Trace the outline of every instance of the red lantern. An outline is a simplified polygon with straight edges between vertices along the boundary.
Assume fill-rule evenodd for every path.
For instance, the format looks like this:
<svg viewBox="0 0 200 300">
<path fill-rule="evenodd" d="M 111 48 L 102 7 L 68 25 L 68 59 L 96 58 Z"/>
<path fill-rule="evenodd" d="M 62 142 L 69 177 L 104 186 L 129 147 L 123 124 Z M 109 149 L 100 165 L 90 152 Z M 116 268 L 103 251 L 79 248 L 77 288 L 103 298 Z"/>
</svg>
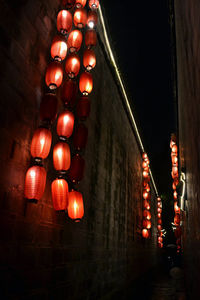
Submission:
<svg viewBox="0 0 200 300">
<path fill-rule="evenodd" d="M 162 230 L 162 226 L 160 225 L 157 226 L 158 231 L 161 231 Z"/>
<path fill-rule="evenodd" d="M 98 21 L 98 16 L 96 12 L 97 11 L 92 11 L 92 10 L 88 12 L 87 23 L 88 27 L 92 29 L 97 25 Z"/>
<path fill-rule="evenodd" d="M 83 124 L 79 124 L 79 125 L 75 131 L 73 141 L 75 149 L 78 150 L 84 149 L 86 145 L 88 137 L 88 131 L 87 127 Z"/>
<path fill-rule="evenodd" d="M 159 236 L 158 238 L 158 242 L 161 243 L 163 242 L 163 238 Z"/>
<path fill-rule="evenodd" d="M 73 191 L 69 192 L 69 197 L 68 212 L 68 216 L 76 222 L 78 222 L 83 218 L 84 214 L 84 207 L 82 194 L 79 192 L 71 190 Z"/>
<path fill-rule="evenodd" d="M 151 218 L 151 214 L 150 211 L 146 210 L 144 210 L 143 213 L 143 217 L 147 219 L 148 220 L 152 219 Z"/>
<path fill-rule="evenodd" d="M 142 157 L 144 160 L 147 159 L 148 159 L 147 153 L 143 152 Z"/>
<path fill-rule="evenodd" d="M 174 166 L 172 168 L 172 172 L 173 176 L 178 176 L 178 167 Z"/>
<path fill-rule="evenodd" d="M 143 176 L 144 178 L 148 178 L 149 174 L 147 171 L 143 171 Z"/>
<path fill-rule="evenodd" d="M 68 204 L 68 186 L 67 182 L 63 179 L 57 179 L 53 181 L 51 187 L 52 196 L 53 206 L 56 211 L 67 210 Z"/>
<path fill-rule="evenodd" d="M 160 213 L 162 213 L 162 209 L 161 208 L 157 208 L 157 212 Z"/>
<path fill-rule="evenodd" d="M 83 64 L 87 71 L 89 71 L 93 69 L 95 67 L 96 63 L 96 56 L 93 50 L 89 49 L 86 49 L 83 56 Z"/>
<path fill-rule="evenodd" d="M 81 92 L 84 96 L 86 96 L 92 92 L 93 86 L 93 79 L 91 74 L 87 72 L 83 72 L 80 77 L 79 82 L 79 88 Z"/>
<path fill-rule="evenodd" d="M 177 198 L 178 194 L 176 190 L 175 190 L 173 194 L 175 201 Z"/>
<path fill-rule="evenodd" d="M 60 61 L 64 60 L 67 54 L 67 44 L 65 40 L 61 37 L 60 36 L 56 36 L 53 40 L 51 47 L 51 55 L 53 59 Z"/>
<path fill-rule="evenodd" d="M 177 225 L 175 226 L 180 225 L 180 214 L 176 213 L 174 219 L 174 224 Z"/>
<path fill-rule="evenodd" d="M 32 139 L 31 146 L 31 154 L 34 158 L 38 158 L 45 159 L 49 154 L 51 146 L 52 138 L 52 136 L 51 131 L 45 128 L 38 128 L 35 132 Z"/>
<path fill-rule="evenodd" d="M 86 4 L 87 0 L 76 0 L 76 7 L 79 8 L 83 8 Z"/>
<path fill-rule="evenodd" d="M 46 172 L 44 168 L 40 166 L 34 166 L 29 168 L 26 174 L 25 181 L 25 197 L 28 199 L 36 202 L 42 198 L 45 189 L 46 181 Z"/>
<path fill-rule="evenodd" d="M 157 199 L 158 202 L 162 200 L 161 199 L 159 196 Z"/>
<path fill-rule="evenodd" d="M 150 187 L 148 183 L 145 187 L 146 192 L 150 193 L 148 192 L 150 192 Z"/>
<path fill-rule="evenodd" d="M 85 27 L 85 26 L 87 22 L 87 13 L 85 9 L 81 8 L 80 8 L 76 10 L 74 14 L 74 24 L 76 27 L 81 28 Z"/>
<path fill-rule="evenodd" d="M 163 248 L 163 243 L 158 243 L 158 247 L 161 248 Z"/>
<path fill-rule="evenodd" d="M 143 207 L 148 210 L 150 210 L 150 205 L 148 201 L 146 200 L 144 200 L 143 203 Z"/>
<path fill-rule="evenodd" d="M 173 154 L 177 154 L 178 150 L 178 148 L 176 144 L 175 143 L 172 147 L 172 150 Z"/>
<path fill-rule="evenodd" d="M 180 238 L 181 236 L 181 227 L 177 227 L 174 232 L 176 239 Z"/>
<path fill-rule="evenodd" d="M 69 106 L 72 107 L 73 107 L 76 101 L 77 93 L 78 93 L 78 89 L 76 81 L 69 79 L 65 81 L 62 88 L 61 98 L 64 104 Z"/>
<path fill-rule="evenodd" d="M 147 168 L 148 166 L 147 162 L 143 161 L 142 166 L 145 170 L 146 166 Z"/>
<path fill-rule="evenodd" d="M 54 168 L 58 171 L 66 172 L 70 167 L 71 156 L 70 154 L 70 150 L 69 145 L 63 142 L 59 142 L 54 146 L 53 153 L 53 160 Z"/>
<path fill-rule="evenodd" d="M 82 33 L 78 30 L 73 30 L 69 35 L 67 43 L 69 50 L 71 53 L 74 52 L 78 52 L 81 46 L 83 37 L 82 38 Z"/>
<path fill-rule="evenodd" d="M 159 208 L 162 208 L 162 202 L 158 202 L 157 205 Z"/>
<path fill-rule="evenodd" d="M 62 4 L 64 7 L 65 5 L 67 9 L 71 9 L 74 5 L 75 4 L 75 0 L 62 0 Z"/>
<path fill-rule="evenodd" d="M 77 108 L 76 109 L 78 118 L 82 121 L 85 121 L 90 114 L 90 100 L 86 97 L 81 97 L 77 105 Z"/>
<path fill-rule="evenodd" d="M 85 44 L 88 49 L 92 48 L 92 47 L 96 46 L 97 42 L 97 35 L 95 30 L 91 29 L 89 30 L 87 30 L 85 34 Z"/>
<path fill-rule="evenodd" d="M 57 20 L 57 30 L 63 34 L 65 35 L 66 34 L 70 32 L 72 28 L 72 16 L 70 12 L 66 10 L 62 10 L 58 13 Z"/>
<path fill-rule="evenodd" d="M 172 189 L 175 190 L 176 190 L 176 185 L 173 181 L 172 185 Z"/>
<path fill-rule="evenodd" d="M 172 165 L 177 166 L 178 162 L 178 157 L 176 155 L 172 155 L 171 157 L 172 161 Z"/>
<path fill-rule="evenodd" d="M 65 68 L 67 75 L 71 78 L 73 78 L 78 75 L 80 68 L 80 59 L 78 55 L 74 53 L 73 53 L 69 55 L 68 56 L 66 60 Z"/>
<path fill-rule="evenodd" d="M 78 154 L 77 154 L 72 158 L 71 165 L 69 172 L 69 178 L 70 178 L 72 182 L 77 183 L 81 181 L 83 177 L 84 172 L 85 162 L 83 158 Z"/>
<path fill-rule="evenodd" d="M 97 9 L 99 6 L 99 0 L 89 0 L 89 7 L 92 9 Z"/>
<path fill-rule="evenodd" d="M 162 225 L 162 219 L 158 219 L 157 223 L 160 225 Z"/>
<path fill-rule="evenodd" d="M 143 193 L 143 197 L 144 199 L 148 199 L 149 195 L 149 193 L 145 191 Z"/>
<path fill-rule="evenodd" d="M 61 66 L 60 62 L 55 61 L 50 63 L 47 69 L 45 79 L 46 83 L 49 88 L 49 89 L 53 90 L 57 88 L 61 85 L 63 78 L 63 73 L 62 64 Z"/>
<path fill-rule="evenodd" d="M 42 99 L 40 106 L 40 118 L 42 121 L 53 122 L 56 118 L 57 114 L 58 102 L 57 97 L 53 94 L 45 94 L 43 98 Z"/>
<path fill-rule="evenodd" d="M 147 229 L 150 229 L 151 227 L 151 221 L 147 220 L 143 220 L 143 227 Z"/>
<path fill-rule="evenodd" d="M 161 217 L 161 213 L 158 213 L 157 216 L 158 219 L 162 218 Z"/>
<path fill-rule="evenodd" d="M 69 138 L 72 134 L 74 126 L 74 116 L 72 112 L 65 110 L 67 111 L 62 112 L 59 117 L 57 123 L 57 132 L 58 136 L 66 138 Z"/>
<path fill-rule="evenodd" d="M 174 209 L 175 213 L 179 213 L 180 215 L 180 208 L 178 206 L 177 200 L 175 203 L 174 201 Z"/>
<path fill-rule="evenodd" d="M 150 233 L 148 229 L 144 229 L 143 228 L 142 233 L 143 238 L 149 238 L 150 237 Z"/>
</svg>

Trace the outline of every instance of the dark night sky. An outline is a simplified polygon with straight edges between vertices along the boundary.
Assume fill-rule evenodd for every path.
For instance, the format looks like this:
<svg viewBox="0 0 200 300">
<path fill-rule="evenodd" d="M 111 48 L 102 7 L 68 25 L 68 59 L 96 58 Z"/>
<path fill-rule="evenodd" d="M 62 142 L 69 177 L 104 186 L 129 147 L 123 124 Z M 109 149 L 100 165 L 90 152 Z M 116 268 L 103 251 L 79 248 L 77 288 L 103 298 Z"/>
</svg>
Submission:
<svg viewBox="0 0 200 300">
<path fill-rule="evenodd" d="M 143 142 L 145 149 L 150 157 L 151 167 L 158 189 L 161 194 L 165 194 L 171 191 L 171 169 L 169 142 L 170 142 L 170 134 L 175 131 L 175 116 L 172 92 L 171 73 L 170 42 L 170 27 L 168 21 L 168 11 L 167 0 L 141 1 L 123 1 L 119 0 L 111 1 L 101 0 L 103 12 L 106 17 L 106 23 L 112 47 L 126 87 L 131 103 L 133 111 Z"/>
</svg>

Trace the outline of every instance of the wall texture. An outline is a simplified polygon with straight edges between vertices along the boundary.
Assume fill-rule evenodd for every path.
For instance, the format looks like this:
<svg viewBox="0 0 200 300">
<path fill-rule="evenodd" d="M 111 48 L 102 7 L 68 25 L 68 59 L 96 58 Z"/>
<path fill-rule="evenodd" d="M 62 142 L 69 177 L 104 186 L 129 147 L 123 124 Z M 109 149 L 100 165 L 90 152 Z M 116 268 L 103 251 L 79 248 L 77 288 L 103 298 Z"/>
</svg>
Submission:
<svg viewBox="0 0 200 300">
<path fill-rule="evenodd" d="M 44 164 L 48 172 L 46 191 L 42 199 L 37 205 L 25 202 L 23 194 L 25 172 L 31 163 L 29 148 L 32 136 L 39 123 L 39 105 L 45 89 L 44 78 L 45 70 L 50 59 L 49 50 L 56 28 L 55 21 L 59 6 L 58 1 L 25 0 L 18 1 L 1 1 L 0 36 L 1 41 L 0 70 L 1 99 L 0 116 L 1 127 L 0 132 L 1 139 L 0 156 L 1 171 L 0 176 L 0 292 L 4 299 L 99 299 L 104 298 L 111 299 L 112 295 L 146 273 L 156 261 L 155 195 L 152 190 L 152 239 L 146 242 L 141 239 L 142 212 L 141 187 L 142 182 L 141 171 L 141 154 L 122 102 L 122 98 L 111 71 L 110 66 L 101 47 L 96 46 L 97 64 L 94 74 L 94 91 L 91 96 L 92 108 L 91 115 L 87 123 L 89 130 L 89 139 L 84 155 L 86 162 L 85 176 L 79 187 L 84 196 L 85 206 L 85 216 L 81 223 L 74 223 L 63 213 L 56 213 L 51 206 L 50 184 L 55 175 L 52 162 L 52 152 Z M 56 139 L 54 134 L 54 145 Z"/>
</svg>

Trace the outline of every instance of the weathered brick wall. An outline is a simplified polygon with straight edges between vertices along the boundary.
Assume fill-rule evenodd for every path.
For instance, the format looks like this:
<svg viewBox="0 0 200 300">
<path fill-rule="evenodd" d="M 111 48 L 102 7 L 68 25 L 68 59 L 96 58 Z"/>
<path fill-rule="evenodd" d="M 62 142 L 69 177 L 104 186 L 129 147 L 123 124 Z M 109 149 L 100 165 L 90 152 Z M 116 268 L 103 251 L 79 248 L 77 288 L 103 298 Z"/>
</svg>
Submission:
<svg viewBox="0 0 200 300">
<path fill-rule="evenodd" d="M 200 113 L 200 103 L 199 99 L 200 91 L 200 49 L 199 45 L 200 33 L 200 17 L 199 13 L 200 9 L 200 4 L 199 0 L 185 1 L 176 0 L 175 2 L 177 53 L 178 75 L 178 102 L 179 124 L 179 135 L 181 166 L 185 168 L 186 172 L 187 189 L 186 200 L 187 198 L 186 209 L 186 214 L 184 218 L 184 255 L 186 270 L 186 274 L 188 286 L 188 292 L 191 299 L 195 299 L 195 295 L 200 295 L 199 291 L 200 277 L 199 273 L 200 263 L 200 254 L 199 250 L 200 244 L 200 225 L 199 221 L 200 213 L 200 175 L 199 171 L 200 163 L 200 121 L 199 117 Z"/>
<path fill-rule="evenodd" d="M 1 125 L 0 134 L 1 138 L 0 157 L 1 170 L 0 177 L 0 261 L 1 286 L 0 291 L 4 299 L 98 299 L 105 296 L 110 297 L 116 291 L 144 274 L 156 262 L 156 228 L 153 227 L 151 241 L 145 241 L 141 239 L 142 202 L 141 197 L 141 160 L 141 154 L 123 105 L 120 93 L 101 48 L 97 45 L 97 66 L 94 72 L 94 91 L 91 96 L 92 106 L 91 116 L 87 123 L 89 130 L 89 139 L 84 155 L 86 162 L 85 176 L 79 187 L 84 196 L 85 206 L 85 217 L 81 223 L 74 223 L 63 213 L 56 213 L 51 206 L 50 184 L 55 175 L 52 163 L 52 150 L 45 164 L 48 174 L 46 190 L 42 200 L 36 205 L 27 203 L 23 195 L 25 173 L 31 162 L 30 151 L 30 144 L 33 133 L 39 124 L 39 105 L 45 89 L 44 76 L 46 67 L 50 59 L 49 48 L 56 29 L 55 22 L 59 6 L 59 0 L 43 1 L 39 0 L 19 1 L 1 1 L 0 36 L 1 41 L 0 72 L 1 96 L 0 119 Z M 152 200 L 152 223 L 155 224 L 155 208 L 153 195 Z M 52 143 L 56 144 L 56 137 Z"/>
</svg>

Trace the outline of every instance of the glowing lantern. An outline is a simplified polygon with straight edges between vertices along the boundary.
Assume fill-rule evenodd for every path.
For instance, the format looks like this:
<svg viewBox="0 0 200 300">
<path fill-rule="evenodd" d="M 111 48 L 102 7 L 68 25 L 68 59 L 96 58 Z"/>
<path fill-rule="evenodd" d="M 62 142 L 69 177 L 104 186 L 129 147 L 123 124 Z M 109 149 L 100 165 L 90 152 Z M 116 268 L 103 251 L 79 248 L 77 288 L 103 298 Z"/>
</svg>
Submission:
<svg viewBox="0 0 200 300">
<path fill-rule="evenodd" d="M 92 47 L 96 46 L 97 42 L 97 35 L 95 30 L 91 29 L 89 30 L 87 30 L 85 34 L 85 44 L 88 49 L 92 48 Z"/>
<path fill-rule="evenodd" d="M 180 225 L 180 214 L 176 213 L 174 219 L 174 224 L 176 225 Z"/>
<path fill-rule="evenodd" d="M 157 199 L 158 202 L 162 200 L 161 199 L 159 196 Z"/>
<path fill-rule="evenodd" d="M 148 158 L 147 153 L 143 152 L 142 157 L 144 160 Z"/>
<path fill-rule="evenodd" d="M 175 167 L 178 163 L 178 157 L 176 155 L 172 155 L 171 159 L 172 157 L 172 165 L 175 165 Z"/>
<path fill-rule="evenodd" d="M 40 166 L 34 166 L 29 168 L 26 174 L 25 181 L 25 189 L 24 194 L 25 192 L 25 198 L 26 198 L 32 201 L 36 202 L 42 198 L 45 189 L 46 181 L 46 172 L 44 168 Z"/>
<path fill-rule="evenodd" d="M 173 176 L 178 176 L 178 167 L 174 166 L 172 168 L 172 172 Z"/>
<path fill-rule="evenodd" d="M 158 219 L 162 218 L 161 217 L 161 213 L 158 213 L 157 216 Z"/>
<path fill-rule="evenodd" d="M 163 243 L 158 243 L 158 247 L 161 248 L 163 248 Z"/>
<path fill-rule="evenodd" d="M 142 166 L 144 168 L 148 167 L 148 166 L 147 162 L 143 161 Z"/>
<path fill-rule="evenodd" d="M 87 142 L 88 136 L 88 131 L 87 127 L 83 124 L 80 124 L 75 131 L 73 141 L 75 149 L 80 150 L 85 148 Z"/>
<path fill-rule="evenodd" d="M 68 7 L 67 8 L 67 9 L 71 9 L 74 5 L 75 4 L 75 0 L 62 0 L 63 7 L 64 6 Z"/>
<path fill-rule="evenodd" d="M 77 105 L 77 108 L 76 109 L 78 118 L 82 121 L 84 121 L 89 117 L 90 111 L 90 105 L 91 107 L 90 100 L 86 97 L 81 97 Z"/>
<path fill-rule="evenodd" d="M 99 6 L 99 0 L 89 0 L 89 7 L 92 9 L 97 9 Z"/>
<path fill-rule="evenodd" d="M 45 128 L 38 128 L 35 132 L 32 139 L 31 146 L 31 155 L 35 158 L 46 159 L 50 151 L 52 139 L 52 136 L 51 131 Z"/>
<path fill-rule="evenodd" d="M 177 202 L 178 201 L 174 202 L 174 209 L 175 213 L 179 213 L 180 215 L 180 208 L 178 206 Z"/>
<path fill-rule="evenodd" d="M 64 35 L 70 32 L 72 28 L 72 16 L 70 12 L 66 10 L 62 10 L 58 13 L 57 20 L 57 30 L 63 34 Z"/>
<path fill-rule="evenodd" d="M 65 138 L 69 138 L 72 134 L 74 126 L 74 116 L 72 112 L 65 110 L 67 111 L 62 112 L 59 117 L 57 123 L 57 132 L 58 136 Z"/>
<path fill-rule="evenodd" d="M 53 206 L 56 211 L 67 210 L 68 204 L 68 186 L 67 182 L 63 179 L 57 179 L 52 182 L 51 189 L 52 196 Z"/>
<path fill-rule="evenodd" d="M 70 154 L 70 150 L 69 145 L 63 142 L 59 142 L 54 146 L 53 153 L 53 160 L 54 168 L 58 171 L 62 172 L 66 172 L 70 167 L 71 156 Z"/>
<path fill-rule="evenodd" d="M 67 44 L 65 40 L 61 37 L 60 36 L 56 36 L 53 40 L 51 47 L 51 55 L 53 59 L 60 61 L 64 60 L 67 54 Z"/>
<path fill-rule="evenodd" d="M 151 227 L 151 221 L 147 220 L 143 220 L 143 227 L 147 229 L 150 229 Z"/>
<path fill-rule="evenodd" d="M 70 54 L 67 58 L 66 61 L 65 68 L 67 75 L 71 78 L 73 78 L 78 75 L 80 68 L 80 59 L 78 55 L 73 53 L 74 54 Z"/>
<path fill-rule="evenodd" d="M 145 191 L 143 193 L 143 198 L 146 199 L 149 197 L 149 193 Z"/>
<path fill-rule="evenodd" d="M 70 178 L 72 182 L 77 183 L 81 181 L 83 177 L 84 172 L 85 162 L 83 158 L 78 154 L 77 154 L 72 158 L 71 165 L 69 172 L 69 178 Z"/>
<path fill-rule="evenodd" d="M 162 237 L 158 237 L 158 242 L 161 243 L 163 242 L 163 238 Z"/>
<path fill-rule="evenodd" d="M 177 198 L 178 194 L 176 190 L 175 190 L 173 194 L 175 201 Z"/>
<path fill-rule="evenodd" d="M 162 202 L 158 202 L 157 205 L 159 208 L 162 208 Z"/>
<path fill-rule="evenodd" d="M 93 86 L 93 79 L 91 74 L 87 72 L 83 72 L 80 77 L 79 82 L 79 88 L 81 92 L 84 96 L 86 96 L 92 92 Z"/>
<path fill-rule="evenodd" d="M 78 91 L 78 87 L 76 81 L 69 79 L 65 81 L 62 87 L 62 89 L 61 98 L 64 104 L 69 106 L 72 107 L 74 106 L 76 99 Z"/>
<path fill-rule="evenodd" d="M 76 222 L 78 222 L 83 218 L 84 214 L 84 207 L 82 194 L 79 192 L 71 190 L 73 191 L 69 192 L 69 197 L 68 212 L 68 216 Z"/>
<path fill-rule="evenodd" d="M 162 209 L 161 208 L 157 208 L 157 212 L 160 213 L 162 213 Z"/>
<path fill-rule="evenodd" d="M 40 106 L 40 118 L 42 121 L 53 122 L 56 118 L 57 114 L 58 102 L 57 97 L 53 94 L 45 94 L 43 98 L 42 99 Z"/>
<path fill-rule="evenodd" d="M 173 181 L 172 185 L 172 189 L 175 190 L 176 190 L 176 185 Z"/>
<path fill-rule="evenodd" d="M 81 28 L 85 27 L 85 26 L 87 22 L 87 13 L 85 9 L 81 8 L 80 8 L 76 10 L 74 14 L 74 24 L 76 27 Z"/>
<path fill-rule="evenodd" d="M 144 210 L 143 213 L 143 217 L 147 219 L 148 220 L 152 219 L 151 218 L 151 214 L 150 211 L 146 210 Z"/>
<path fill-rule="evenodd" d="M 83 37 L 82 38 L 82 33 L 78 30 L 73 30 L 69 35 L 67 43 L 69 50 L 71 53 L 74 52 L 78 52 L 81 46 Z"/>
<path fill-rule="evenodd" d="M 50 63 L 47 69 L 45 79 L 46 83 L 49 88 L 49 89 L 53 90 L 60 86 L 62 82 L 63 78 L 63 73 L 62 64 L 61 66 L 60 62 L 55 61 Z"/>
<path fill-rule="evenodd" d="M 87 23 L 88 27 L 92 29 L 97 25 L 98 21 L 98 16 L 96 12 L 97 11 L 90 11 L 88 12 Z"/>
<path fill-rule="evenodd" d="M 150 234 L 149 230 L 145 228 L 145 229 L 142 230 L 142 234 L 143 238 L 149 238 Z"/>
<path fill-rule="evenodd" d="M 162 226 L 160 225 L 157 226 L 158 231 L 161 231 L 162 230 Z"/>
<path fill-rule="evenodd" d="M 148 183 L 145 187 L 146 192 L 150 193 L 148 192 L 150 192 L 150 187 Z"/>
<path fill-rule="evenodd" d="M 143 171 L 143 176 L 144 178 L 148 178 L 149 174 L 147 171 Z"/>
<path fill-rule="evenodd" d="M 148 201 L 146 200 L 144 200 L 143 203 L 143 207 L 148 210 L 150 210 L 150 205 Z"/>
<path fill-rule="evenodd" d="M 88 0 L 76 0 L 76 6 L 77 8 L 81 8 L 85 6 L 87 1 Z"/>
<path fill-rule="evenodd" d="M 178 148 L 176 144 L 175 143 L 172 147 L 172 150 L 173 154 L 177 154 L 178 150 Z"/>
<path fill-rule="evenodd" d="M 89 71 L 93 69 L 95 67 L 96 63 L 96 56 L 93 50 L 89 49 L 86 49 L 83 56 L 83 64 L 87 71 Z"/>
<path fill-rule="evenodd" d="M 160 225 L 162 225 L 162 219 L 158 219 L 158 222 L 156 222 Z"/>
</svg>

